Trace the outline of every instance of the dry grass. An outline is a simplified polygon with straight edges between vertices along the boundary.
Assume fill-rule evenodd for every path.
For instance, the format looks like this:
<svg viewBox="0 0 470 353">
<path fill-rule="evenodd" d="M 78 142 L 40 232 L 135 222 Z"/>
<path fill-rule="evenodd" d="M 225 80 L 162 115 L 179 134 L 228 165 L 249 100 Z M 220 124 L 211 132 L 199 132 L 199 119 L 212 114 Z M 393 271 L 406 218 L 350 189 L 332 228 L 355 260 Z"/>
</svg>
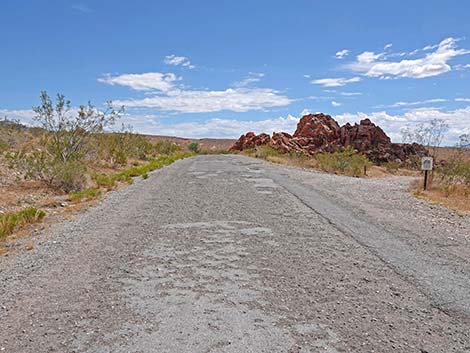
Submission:
<svg viewBox="0 0 470 353">
<path fill-rule="evenodd" d="M 463 185 L 457 185 L 451 194 L 447 193 L 443 190 L 443 185 L 437 180 L 431 181 L 425 192 L 423 189 L 423 179 L 412 184 L 410 189 L 412 194 L 416 197 L 422 199 L 431 203 L 440 205 L 453 210 L 463 215 L 470 215 L 470 192 L 469 188 Z"/>
<path fill-rule="evenodd" d="M 462 153 L 463 159 L 464 161 L 469 162 L 470 162 L 470 149 L 461 149 L 454 147 L 438 147 L 436 150 L 436 161 L 438 162 L 443 161 L 447 161 L 452 158 L 455 154 L 460 153 Z"/>
</svg>

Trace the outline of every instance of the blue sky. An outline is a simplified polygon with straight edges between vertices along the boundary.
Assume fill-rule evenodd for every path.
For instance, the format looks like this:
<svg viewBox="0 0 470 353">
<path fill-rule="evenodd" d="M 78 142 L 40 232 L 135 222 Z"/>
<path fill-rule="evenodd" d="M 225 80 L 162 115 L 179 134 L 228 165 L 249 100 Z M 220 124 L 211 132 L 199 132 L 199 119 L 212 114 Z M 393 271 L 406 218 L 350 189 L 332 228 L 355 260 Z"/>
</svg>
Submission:
<svg viewBox="0 0 470 353">
<path fill-rule="evenodd" d="M 323 112 L 334 116 L 340 123 L 357 122 L 367 116 L 381 126 L 396 141 L 400 141 L 400 128 L 435 118 L 446 119 L 451 127 L 445 142 L 452 145 L 460 134 L 470 132 L 470 3 L 462 1 L 400 1 L 386 2 L 368 1 L 244 1 L 192 1 L 30 0 L 3 0 L 0 4 L 0 114 L 28 122 L 32 116 L 31 107 L 37 105 L 40 91 L 47 90 L 50 94 L 63 93 L 76 105 L 90 101 L 99 106 L 108 100 L 127 106 L 125 120 L 139 132 L 190 137 L 236 137 L 250 129 L 256 132 L 293 131 L 300 115 L 307 112 Z"/>
</svg>

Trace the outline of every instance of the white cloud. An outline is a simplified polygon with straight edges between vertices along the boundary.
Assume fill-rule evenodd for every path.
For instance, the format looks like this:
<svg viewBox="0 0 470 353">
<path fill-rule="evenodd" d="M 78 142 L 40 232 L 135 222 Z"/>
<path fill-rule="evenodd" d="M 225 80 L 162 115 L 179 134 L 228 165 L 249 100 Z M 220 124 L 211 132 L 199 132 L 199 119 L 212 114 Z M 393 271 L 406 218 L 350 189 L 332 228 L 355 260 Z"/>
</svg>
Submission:
<svg viewBox="0 0 470 353">
<path fill-rule="evenodd" d="M 335 55 L 337 59 L 342 59 L 346 57 L 349 53 L 349 50 L 348 49 L 344 49 L 342 50 L 337 52 Z"/>
<path fill-rule="evenodd" d="M 341 106 L 341 103 L 335 101 L 331 101 L 331 105 L 334 107 L 338 107 Z"/>
<path fill-rule="evenodd" d="M 177 56 L 173 54 L 165 57 L 164 63 L 168 65 L 185 67 L 189 69 L 194 69 L 195 67 L 190 61 L 187 57 L 181 56 Z"/>
<path fill-rule="evenodd" d="M 419 101 L 409 102 L 397 102 L 393 104 L 389 105 L 386 105 L 376 106 L 376 108 L 388 108 L 405 107 L 421 105 L 427 104 L 448 102 L 447 101 L 449 100 L 445 99 L 437 98 L 435 99 L 431 99 Z"/>
<path fill-rule="evenodd" d="M 455 101 L 458 102 L 470 102 L 470 98 L 456 98 Z"/>
<path fill-rule="evenodd" d="M 311 75 L 307 74 L 304 74 L 303 77 L 306 78 L 311 78 Z"/>
<path fill-rule="evenodd" d="M 355 72 L 371 77 L 378 77 L 389 78 L 393 77 L 422 78 L 440 75 L 451 70 L 451 66 L 447 63 L 453 58 L 462 55 L 470 54 L 470 50 L 457 48 L 458 39 L 452 38 L 446 38 L 438 44 L 434 51 L 427 54 L 423 57 L 418 59 L 404 59 L 400 61 L 388 61 L 389 56 L 384 53 L 376 53 L 367 51 L 362 53 L 357 56 L 356 61 L 345 66 Z M 432 47 L 426 47 L 429 51 Z"/>
<path fill-rule="evenodd" d="M 384 111 L 369 113 L 357 112 L 359 113 L 347 113 L 334 116 L 341 123 L 352 122 L 358 122 L 363 119 L 369 118 L 373 122 L 381 127 L 391 137 L 393 142 L 401 142 L 401 131 L 406 125 L 415 126 L 420 123 L 424 123 L 434 119 L 444 119 L 449 125 L 449 130 L 445 136 L 444 145 L 454 145 L 458 142 L 458 138 L 461 134 L 470 133 L 470 106 L 462 109 L 446 111 L 436 108 L 420 108 L 407 111 L 402 114 L 393 115 Z"/>
<path fill-rule="evenodd" d="M 239 112 L 245 112 L 251 110 L 262 110 L 267 108 L 285 106 L 290 104 L 293 100 L 273 89 L 267 88 L 255 88 L 239 87 L 216 91 L 186 89 L 175 84 L 182 79 L 171 73 L 145 73 L 141 74 L 126 74 L 114 77 L 109 75 L 99 79 L 99 81 L 107 84 L 127 86 L 135 90 L 147 91 L 152 90 L 157 91 L 154 95 L 143 98 L 120 100 L 114 100 L 114 103 L 131 108 L 152 108 L 167 111 L 172 111 L 184 113 L 193 113 L 214 112 L 228 110 Z M 253 73 L 247 80 L 254 83 L 265 74 Z"/>
<path fill-rule="evenodd" d="M 36 114 L 32 109 L 26 110 L 12 110 L 0 109 L 0 119 L 6 118 L 10 120 L 18 120 L 27 125 L 32 125 L 33 123 L 33 119 L 36 115 Z"/>
<path fill-rule="evenodd" d="M 359 82 L 362 79 L 359 77 L 354 77 L 349 79 L 343 78 L 326 78 L 322 79 L 312 80 L 311 83 L 314 84 L 320 85 L 324 87 L 338 87 L 343 86 L 349 83 Z"/>
<path fill-rule="evenodd" d="M 248 76 L 244 79 L 233 84 L 234 87 L 244 87 L 248 86 L 253 83 L 259 82 L 265 75 L 264 73 L 259 73 L 249 72 Z"/>
<path fill-rule="evenodd" d="M 466 65 L 460 64 L 453 66 L 454 69 L 458 71 L 467 70 L 465 69 L 470 69 L 470 64 L 464 64 Z"/>
<path fill-rule="evenodd" d="M 292 100 L 286 96 L 282 95 L 277 91 L 267 88 L 237 88 L 220 91 L 184 90 L 173 90 L 168 92 L 164 95 L 160 95 L 141 99 L 119 100 L 114 101 L 118 105 L 123 105 L 130 108 L 137 107 L 154 108 L 167 111 L 174 111 L 184 113 L 195 113 L 214 112 L 226 110 L 240 112 L 244 112 L 252 110 L 262 110 L 267 108 L 285 106 L 290 104 Z"/>
<path fill-rule="evenodd" d="M 174 84 L 181 79 L 181 78 L 172 73 L 148 72 L 150 73 L 134 74 L 125 74 L 117 76 L 106 75 L 98 80 L 100 82 L 112 85 L 119 85 L 128 87 L 138 91 L 155 90 L 166 92 L 171 90 L 174 88 Z"/>
<path fill-rule="evenodd" d="M 359 96 L 363 94 L 360 92 L 339 92 L 340 95 L 348 97 L 357 96 Z"/>
<path fill-rule="evenodd" d="M 196 121 L 173 123 L 163 122 L 158 117 L 150 115 L 144 116 L 139 116 L 131 115 L 126 117 L 127 121 L 134 127 L 135 131 L 142 133 L 193 138 L 201 138 L 205 137 L 212 138 L 237 138 L 241 135 L 249 131 L 253 131 L 258 134 L 262 132 L 269 133 L 278 132 L 282 131 L 292 133 L 295 131 L 299 118 L 291 116 L 274 118 L 261 120 L 252 120 L 246 121 L 234 119 L 225 119 L 217 118 L 194 122 Z"/>
<path fill-rule="evenodd" d="M 384 50 L 386 50 L 392 47 L 394 45 L 392 43 L 388 43 L 390 44 L 386 44 L 384 47 Z"/>
</svg>

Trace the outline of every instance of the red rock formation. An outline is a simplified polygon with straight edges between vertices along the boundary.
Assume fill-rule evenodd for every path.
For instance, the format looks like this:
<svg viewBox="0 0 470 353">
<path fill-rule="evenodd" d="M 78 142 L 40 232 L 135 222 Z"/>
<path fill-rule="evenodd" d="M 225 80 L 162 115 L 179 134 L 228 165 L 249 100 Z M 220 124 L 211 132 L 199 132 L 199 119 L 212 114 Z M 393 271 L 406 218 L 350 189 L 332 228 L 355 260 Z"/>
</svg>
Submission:
<svg viewBox="0 0 470 353">
<path fill-rule="evenodd" d="M 239 140 L 232 146 L 230 150 L 242 150 L 252 148 L 264 144 L 268 144 L 284 153 L 292 151 L 305 152 L 312 155 L 322 152 L 332 152 L 339 151 L 349 146 L 360 152 L 364 153 L 368 158 L 377 163 L 394 160 L 407 161 L 411 155 L 424 156 L 428 153 L 422 145 L 393 144 L 390 139 L 381 128 L 372 123 L 369 119 L 364 119 L 358 124 L 351 125 L 348 123 L 341 127 L 331 116 L 323 114 L 310 114 L 301 118 L 293 135 L 284 132 L 274 133 L 271 139 L 267 134 L 256 135 L 251 132 L 241 136 Z"/>
<path fill-rule="evenodd" d="M 331 116 L 320 113 L 321 114 L 311 114 L 303 116 L 298 123 L 297 128 L 293 136 L 294 137 L 301 137 L 317 139 L 320 136 L 327 140 L 331 141 L 339 138 L 340 134 L 340 127 L 338 124 Z"/>
<path fill-rule="evenodd" d="M 248 149 L 254 148 L 257 146 L 269 143 L 270 139 L 270 137 L 268 134 L 264 133 L 257 135 L 253 132 L 249 132 L 246 134 L 241 136 L 229 150 L 232 151 L 238 150 L 240 151 Z"/>
</svg>

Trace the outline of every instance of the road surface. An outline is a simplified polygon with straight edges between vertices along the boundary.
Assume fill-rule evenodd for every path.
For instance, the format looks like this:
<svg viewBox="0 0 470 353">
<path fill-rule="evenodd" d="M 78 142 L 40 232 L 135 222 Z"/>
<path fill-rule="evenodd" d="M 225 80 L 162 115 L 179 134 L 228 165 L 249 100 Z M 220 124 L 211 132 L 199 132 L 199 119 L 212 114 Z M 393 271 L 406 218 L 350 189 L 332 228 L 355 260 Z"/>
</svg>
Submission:
<svg viewBox="0 0 470 353">
<path fill-rule="evenodd" d="M 268 352 L 308 353 L 319 352 L 470 352 L 470 219 L 414 199 L 406 193 L 407 178 L 373 180 L 349 178 L 285 167 L 242 156 L 216 155 L 181 160 L 124 189 L 112 193 L 99 205 L 44 234 L 36 236 L 35 250 L 0 259 L 0 352 L 54 352 L 171 353 Z"/>
</svg>

